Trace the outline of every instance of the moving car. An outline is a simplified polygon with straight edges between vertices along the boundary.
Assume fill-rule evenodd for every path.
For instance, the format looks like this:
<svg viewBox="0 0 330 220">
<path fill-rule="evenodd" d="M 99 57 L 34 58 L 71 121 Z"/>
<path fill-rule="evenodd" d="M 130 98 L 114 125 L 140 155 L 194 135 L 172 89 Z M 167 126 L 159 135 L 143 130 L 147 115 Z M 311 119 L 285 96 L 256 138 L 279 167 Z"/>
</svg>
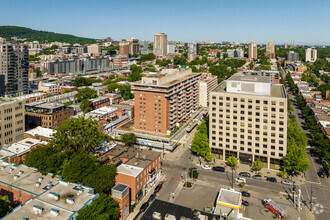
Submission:
<svg viewBox="0 0 330 220">
<path fill-rule="evenodd" d="M 241 183 L 242 182 L 246 183 L 246 179 L 244 178 L 236 178 L 235 181 Z"/>
<path fill-rule="evenodd" d="M 155 199 L 156 195 L 154 192 L 153 194 L 151 194 L 148 200 L 150 202 L 151 202 Z"/>
<path fill-rule="evenodd" d="M 250 177 L 251 176 L 250 173 L 246 172 L 240 172 L 239 175 L 240 176 L 246 177 Z"/>
<path fill-rule="evenodd" d="M 145 204 L 144 202 L 140 208 L 140 212 L 144 212 L 148 207 L 149 206 L 149 202 L 145 202 Z"/>
<path fill-rule="evenodd" d="M 250 193 L 246 192 L 242 192 L 242 194 L 241 192 L 242 196 L 246 197 L 250 197 Z"/>
<path fill-rule="evenodd" d="M 245 206 L 249 206 L 249 203 L 246 201 L 244 200 L 243 199 L 241 204 Z"/>
<path fill-rule="evenodd" d="M 266 180 L 270 182 L 277 182 L 277 179 L 273 177 L 268 177 Z"/>
<path fill-rule="evenodd" d="M 207 165 L 202 165 L 202 168 L 205 169 L 211 169 L 211 167 Z"/>
<path fill-rule="evenodd" d="M 262 180 L 262 176 L 260 175 L 255 175 L 251 177 L 258 180 Z"/>
<path fill-rule="evenodd" d="M 221 172 L 225 172 L 225 168 L 224 167 L 216 166 L 211 168 L 213 169 L 211 170 Z"/>
<path fill-rule="evenodd" d="M 294 181 L 286 180 L 282 180 L 281 183 L 283 184 L 292 186 L 295 182 Z"/>
</svg>

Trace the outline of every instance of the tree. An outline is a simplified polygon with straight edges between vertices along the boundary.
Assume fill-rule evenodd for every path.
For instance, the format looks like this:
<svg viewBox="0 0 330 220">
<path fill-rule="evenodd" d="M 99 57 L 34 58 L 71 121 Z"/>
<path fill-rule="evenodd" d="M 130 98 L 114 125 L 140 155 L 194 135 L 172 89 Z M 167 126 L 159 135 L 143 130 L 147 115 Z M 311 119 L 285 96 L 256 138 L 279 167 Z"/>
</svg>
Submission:
<svg viewBox="0 0 330 220">
<path fill-rule="evenodd" d="M 251 68 L 249 69 L 253 69 L 254 65 L 253 62 L 250 62 L 249 67 Z"/>
<path fill-rule="evenodd" d="M 142 77 L 141 73 L 143 72 L 141 66 L 138 66 L 134 64 L 130 66 L 131 73 L 129 74 L 127 80 L 133 82 L 138 81 L 142 79 Z"/>
<path fill-rule="evenodd" d="M 102 79 L 98 79 L 83 77 L 77 77 L 73 82 L 73 86 L 81 87 L 84 86 L 89 86 L 93 84 L 93 83 L 102 82 Z"/>
<path fill-rule="evenodd" d="M 37 77 L 42 77 L 43 75 L 39 67 L 35 69 L 34 72 L 36 73 Z"/>
<path fill-rule="evenodd" d="M 94 220 L 106 220 L 104 219 L 111 220 L 115 220 L 119 219 L 119 214 L 118 205 L 116 201 L 110 196 L 105 194 L 100 194 L 90 205 L 86 206 L 78 212 L 76 219 L 79 220 L 93 219 Z"/>
<path fill-rule="evenodd" d="M 111 83 L 107 86 L 108 91 L 110 92 L 114 92 L 115 90 L 119 88 L 119 84 L 113 82 Z"/>
<path fill-rule="evenodd" d="M 155 59 L 155 55 L 152 53 L 147 54 L 141 55 L 141 58 L 142 62 L 149 61 Z"/>
<path fill-rule="evenodd" d="M 82 116 L 75 119 L 69 119 L 65 121 L 60 126 L 56 128 L 53 137 L 50 142 L 51 145 L 59 151 L 65 151 L 71 157 L 75 155 L 80 152 L 89 152 L 93 150 L 100 145 L 101 142 L 108 140 L 108 137 L 103 133 L 99 133 L 97 121 L 90 118 L 86 119 Z"/>
<path fill-rule="evenodd" d="M 13 208 L 12 205 L 8 199 L 8 197 L 4 197 L 0 196 L 0 218 L 4 217 L 5 216 L 11 212 Z"/>
<path fill-rule="evenodd" d="M 238 163 L 238 161 L 236 157 L 232 155 L 232 157 L 231 155 L 228 159 L 227 157 L 227 162 L 230 167 L 232 167 L 232 189 L 233 187 L 233 182 L 234 184 L 233 179 L 233 173 L 234 167 L 236 167 Z"/>
<path fill-rule="evenodd" d="M 207 161 L 211 161 L 212 159 L 211 149 L 209 146 L 208 135 L 206 122 L 204 121 L 203 120 L 201 124 L 197 126 L 197 131 L 194 136 L 192 143 L 192 147 L 191 148 L 192 152 L 196 153 L 196 154 L 201 156 L 205 158 Z"/>
<path fill-rule="evenodd" d="M 259 158 L 257 158 L 254 164 L 253 168 L 259 172 L 264 166 L 262 162 L 261 162 Z"/>
<path fill-rule="evenodd" d="M 114 165 L 103 164 L 103 165 L 98 168 L 98 169 L 91 173 L 83 180 L 83 184 L 92 187 L 96 192 L 97 193 L 104 193 L 110 195 L 111 191 L 112 188 L 115 184 L 116 166 Z"/>
<path fill-rule="evenodd" d="M 90 111 L 92 110 L 92 102 L 90 100 L 86 99 L 82 100 L 82 101 L 80 105 L 80 107 L 84 114 L 85 114 Z"/>
<path fill-rule="evenodd" d="M 95 156 L 91 155 L 87 153 L 82 153 L 74 157 L 64 165 L 62 175 L 65 181 L 79 183 L 83 184 L 86 177 L 91 174 L 97 170 L 99 164 Z"/>
<path fill-rule="evenodd" d="M 134 133 L 125 133 L 127 134 L 122 134 L 121 137 L 121 141 L 125 143 L 125 144 L 129 146 L 133 145 L 136 141 L 137 137 Z"/>
<path fill-rule="evenodd" d="M 305 146 L 299 146 L 296 144 L 292 144 L 294 145 L 288 146 L 288 152 L 285 157 L 284 160 L 284 169 L 288 171 L 291 174 L 295 174 L 304 173 L 310 166 L 310 162 L 309 162 L 305 148 Z"/>
<path fill-rule="evenodd" d="M 124 100 L 127 100 L 133 98 L 134 96 L 131 92 L 131 85 L 120 85 L 119 88 L 118 88 L 123 97 Z"/>
<path fill-rule="evenodd" d="M 84 88 L 78 91 L 78 92 L 75 96 L 78 101 L 79 102 L 80 102 L 85 99 L 89 99 L 97 97 L 97 91 L 88 87 L 87 87 L 85 88 Z"/>
<path fill-rule="evenodd" d="M 193 177 L 191 178 L 197 179 L 199 175 L 199 171 L 198 173 L 197 168 L 193 167 L 189 168 L 189 175 L 188 173 L 189 177 Z"/>
<path fill-rule="evenodd" d="M 63 94 L 70 93 L 73 91 L 69 89 L 68 89 L 66 90 L 65 90 Z"/>
</svg>

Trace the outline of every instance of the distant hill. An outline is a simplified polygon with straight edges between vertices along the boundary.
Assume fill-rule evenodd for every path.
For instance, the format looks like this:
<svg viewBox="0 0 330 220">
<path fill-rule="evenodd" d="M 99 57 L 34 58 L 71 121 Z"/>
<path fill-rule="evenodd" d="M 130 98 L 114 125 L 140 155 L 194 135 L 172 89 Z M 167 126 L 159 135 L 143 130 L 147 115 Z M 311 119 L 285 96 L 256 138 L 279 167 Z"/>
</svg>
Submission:
<svg viewBox="0 0 330 220">
<path fill-rule="evenodd" d="M 67 34 L 62 34 L 51 32 L 34 30 L 29 28 L 14 26 L 0 26 L 0 37 L 7 38 L 5 39 L 10 40 L 11 37 L 26 38 L 30 41 L 49 42 L 55 42 L 53 41 L 72 43 L 70 44 L 78 43 L 82 45 L 84 44 L 95 43 L 96 39 L 85 38 L 83 37 L 79 37 Z"/>
</svg>

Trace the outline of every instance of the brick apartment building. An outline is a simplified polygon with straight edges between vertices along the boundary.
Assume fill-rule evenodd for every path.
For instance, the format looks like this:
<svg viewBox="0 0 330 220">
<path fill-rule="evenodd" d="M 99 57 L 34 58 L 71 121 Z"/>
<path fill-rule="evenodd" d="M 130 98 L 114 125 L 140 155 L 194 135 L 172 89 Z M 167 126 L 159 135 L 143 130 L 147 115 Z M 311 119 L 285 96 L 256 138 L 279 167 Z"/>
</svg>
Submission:
<svg viewBox="0 0 330 220">
<path fill-rule="evenodd" d="M 37 102 L 39 103 L 34 103 L 26 104 L 25 107 L 26 113 L 25 111 L 26 121 L 26 130 L 34 128 L 38 126 L 41 126 L 47 128 L 51 128 L 53 129 L 57 127 L 62 124 L 65 120 L 70 118 L 74 114 L 74 110 L 63 105 L 64 104 L 55 103 Z"/>
<path fill-rule="evenodd" d="M 110 104 L 110 98 L 106 97 L 96 97 L 98 98 L 90 99 L 90 100 L 92 103 L 92 109 L 95 110 L 105 106 L 109 106 Z"/>
<path fill-rule="evenodd" d="M 198 108 L 198 82 L 200 78 L 200 73 L 192 73 L 191 68 L 186 70 L 178 71 L 172 74 L 159 74 L 142 77 L 142 80 L 135 83 L 133 85 L 135 100 L 135 120 L 134 125 L 135 129 L 155 133 L 169 134 L 177 125 L 177 123 L 183 122 L 194 111 Z"/>
</svg>

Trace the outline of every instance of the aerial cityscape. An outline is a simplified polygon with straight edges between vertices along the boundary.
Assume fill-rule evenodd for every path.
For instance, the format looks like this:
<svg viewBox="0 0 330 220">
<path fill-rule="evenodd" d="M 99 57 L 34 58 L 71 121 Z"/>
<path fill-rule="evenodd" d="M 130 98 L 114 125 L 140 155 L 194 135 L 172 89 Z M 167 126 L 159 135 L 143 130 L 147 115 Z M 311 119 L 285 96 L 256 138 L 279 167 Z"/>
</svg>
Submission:
<svg viewBox="0 0 330 220">
<path fill-rule="evenodd" d="M 61 219 L 66 220 L 185 220 L 189 219 L 204 220 L 261 220 L 277 218 L 301 220 L 328 220 L 330 213 L 330 37 L 330 3 L 324 0 L 278 1 L 274 3 L 253 0 L 248 3 L 242 0 L 226 1 L 151 1 L 147 0 L 118 2 L 101 0 L 94 1 L 68 1 L 14 0 L 1 3 L 0 24 L 0 219 L 15 220 Z"/>
</svg>

